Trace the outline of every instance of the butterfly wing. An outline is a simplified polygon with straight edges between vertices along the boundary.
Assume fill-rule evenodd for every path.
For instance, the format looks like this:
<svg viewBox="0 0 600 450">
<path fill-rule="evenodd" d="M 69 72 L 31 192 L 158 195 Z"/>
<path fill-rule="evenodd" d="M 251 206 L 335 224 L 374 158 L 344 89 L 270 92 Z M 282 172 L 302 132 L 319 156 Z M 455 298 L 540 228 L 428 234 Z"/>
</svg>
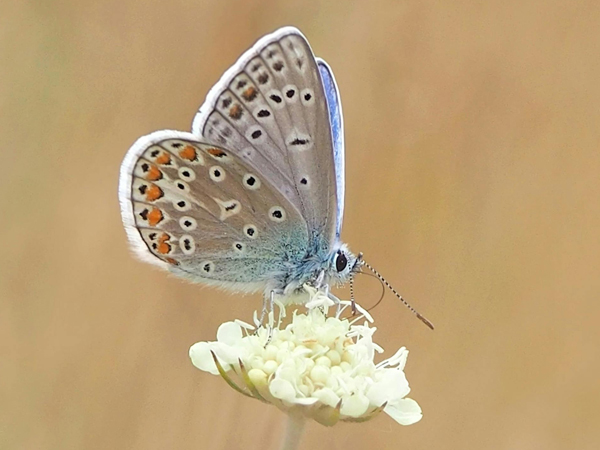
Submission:
<svg viewBox="0 0 600 450">
<path fill-rule="evenodd" d="M 287 200 L 269 180 L 260 175 L 243 160 L 225 148 L 201 142 L 194 134 L 165 130 L 142 137 L 129 150 L 122 165 L 119 192 L 123 220 L 130 240 L 139 256 L 146 260 L 192 280 L 247 291 L 261 289 L 279 272 L 284 270 L 285 262 L 300 258 L 306 251 L 308 236 L 306 224 L 296 207 Z"/>
<path fill-rule="evenodd" d="M 320 58 L 317 58 L 318 67 L 322 78 L 324 90 L 327 102 L 332 135 L 334 165 L 336 184 L 336 196 L 337 204 L 335 229 L 337 238 L 340 238 L 343 218 L 344 206 L 345 182 L 345 153 L 343 123 L 343 117 L 340 97 L 338 88 L 332 71 L 328 64 Z"/>
<path fill-rule="evenodd" d="M 289 202 L 293 204 L 307 223 L 310 247 L 315 253 L 328 254 L 341 228 L 341 215 L 343 207 L 343 141 L 341 137 L 341 112 L 337 95 L 327 94 L 326 89 L 336 89 L 330 70 L 320 70 L 306 38 L 295 28 L 285 27 L 261 39 L 232 66 L 209 93 L 193 122 L 193 133 L 211 142 L 228 148 L 254 171 L 272 182 Z M 332 126 L 337 134 L 335 147 Z"/>
</svg>

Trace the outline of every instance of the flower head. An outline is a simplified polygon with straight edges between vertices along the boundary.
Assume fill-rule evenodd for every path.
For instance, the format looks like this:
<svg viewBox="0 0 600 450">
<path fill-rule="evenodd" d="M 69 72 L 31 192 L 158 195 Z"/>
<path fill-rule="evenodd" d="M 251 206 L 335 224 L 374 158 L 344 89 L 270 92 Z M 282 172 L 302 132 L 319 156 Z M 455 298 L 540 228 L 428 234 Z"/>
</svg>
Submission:
<svg viewBox="0 0 600 450">
<path fill-rule="evenodd" d="M 309 286 L 305 286 L 311 297 L 306 314 L 293 313 L 291 323 L 283 327 L 281 316 L 275 326 L 272 317 L 270 327 L 253 327 L 240 321 L 226 322 L 218 328 L 217 341 L 196 343 L 190 349 L 190 358 L 197 368 L 215 374 L 219 374 L 237 391 L 271 404 L 289 413 L 300 413 L 325 425 L 332 425 L 339 421 L 368 421 L 383 410 L 401 425 L 413 424 L 421 419 L 422 413 L 416 401 L 405 397 L 411 391 L 403 371 L 409 351 L 402 347 L 391 357 L 377 364 L 373 361 L 375 354 L 384 350 L 372 341 L 376 328 L 368 324 L 374 322 L 367 312 L 359 307 L 361 314 L 351 321 L 339 317 L 351 302 L 342 302 L 337 314 L 328 316 L 328 309 L 335 304 L 324 294 Z"/>
</svg>

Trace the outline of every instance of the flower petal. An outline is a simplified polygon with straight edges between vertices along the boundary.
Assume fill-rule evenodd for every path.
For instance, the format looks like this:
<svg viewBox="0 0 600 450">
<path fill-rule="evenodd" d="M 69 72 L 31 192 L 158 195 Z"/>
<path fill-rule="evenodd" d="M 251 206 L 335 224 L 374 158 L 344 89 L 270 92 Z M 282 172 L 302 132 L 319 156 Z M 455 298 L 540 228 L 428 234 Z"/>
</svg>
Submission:
<svg viewBox="0 0 600 450">
<path fill-rule="evenodd" d="M 392 367 L 396 366 L 400 370 L 404 370 L 409 352 L 405 347 L 401 347 L 394 355 L 389 358 L 384 360 L 377 364 L 377 367 Z"/>
<path fill-rule="evenodd" d="M 386 402 L 392 403 L 405 397 L 410 391 L 409 385 L 404 372 L 396 369 L 380 369 L 380 373 L 378 381 L 371 386 L 367 392 L 367 395 L 373 404 L 379 406 Z"/>
<path fill-rule="evenodd" d="M 296 391 L 293 385 L 288 381 L 284 379 L 277 377 L 271 381 L 269 386 L 269 390 L 272 396 L 279 399 L 288 401 L 293 403 L 296 399 Z"/>
<path fill-rule="evenodd" d="M 243 336 L 242 329 L 240 325 L 234 322 L 225 322 L 219 326 L 217 333 L 217 341 L 222 344 L 231 345 L 235 345 L 240 342 Z"/>
<path fill-rule="evenodd" d="M 189 351 L 189 355 L 193 365 L 199 369 L 210 373 L 218 376 L 219 372 L 214 362 L 213 358 L 211 354 L 211 347 L 209 343 L 205 342 L 200 342 L 191 346 Z"/>
<path fill-rule="evenodd" d="M 322 295 L 317 295 L 310 300 L 310 301 L 306 303 L 306 307 L 309 308 L 325 307 L 326 308 L 333 306 L 335 303 L 325 295 L 321 294 Z"/>
<path fill-rule="evenodd" d="M 263 388 L 268 385 L 267 378 L 267 374 L 263 371 L 259 369 L 250 369 L 252 370 L 248 371 L 248 376 L 251 382 L 258 388 Z"/>
<path fill-rule="evenodd" d="M 308 397 L 310 398 L 296 398 L 292 400 L 294 404 L 308 406 L 315 404 L 319 401 L 317 398 L 313 397 Z"/>
<path fill-rule="evenodd" d="M 329 406 L 335 408 L 339 402 L 340 398 L 332 389 L 325 387 L 314 392 L 313 397 L 317 398 L 322 403 Z"/>
<path fill-rule="evenodd" d="M 343 399 L 341 407 L 341 414 L 352 417 L 358 417 L 364 414 L 368 410 L 369 404 L 369 399 L 363 394 L 359 393 L 355 393 L 349 397 Z"/>
<path fill-rule="evenodd" d="M 389 404 L 385 407 L 384 411 L 397 422 L 402 425 L 411 425 L 421 420 L 422 416 L 422 411 L 417 402 L 409 398 L 398 400 L 393 404 Z"/>
</svg>

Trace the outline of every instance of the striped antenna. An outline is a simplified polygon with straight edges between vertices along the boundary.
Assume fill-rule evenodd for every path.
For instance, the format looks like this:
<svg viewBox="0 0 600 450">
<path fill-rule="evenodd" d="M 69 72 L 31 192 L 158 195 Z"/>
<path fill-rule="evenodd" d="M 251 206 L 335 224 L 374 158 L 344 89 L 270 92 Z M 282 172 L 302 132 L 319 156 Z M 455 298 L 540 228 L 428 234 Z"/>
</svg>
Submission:
<svg viewBox="0 0 600 450">
<path fill-rule="evenodd" d="M 350 276 L 349 282 L 350 286 L 350 297 L 351 301 L 352 313 L 353 316 L 357 314 L 357 310 L 356 305 L 354 294 L 354 277 L 352 273 Z"/>
<path fill-rule="evenodd" d="M 434 326 L 431 322 L 412 307 L 392 286 L 384 279 L 382 275 L 363 259 L 362 263 L 374 273 L 377 278 L 383 282 L 396 296 L 414 315 L 432 330 L 434 330 Z"/>
</svg>

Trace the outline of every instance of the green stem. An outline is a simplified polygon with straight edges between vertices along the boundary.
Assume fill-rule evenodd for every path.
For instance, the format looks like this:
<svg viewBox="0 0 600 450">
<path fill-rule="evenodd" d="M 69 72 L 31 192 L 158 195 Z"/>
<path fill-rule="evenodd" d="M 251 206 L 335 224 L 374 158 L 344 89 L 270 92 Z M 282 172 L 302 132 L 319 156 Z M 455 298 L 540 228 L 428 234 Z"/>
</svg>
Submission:
<svg viewBox="0 0 600 450">
<path fill-rule="evenodd" d="M 300 414 L 288 414 L 287 424 L 284 439 L 280 450 L 296 450 L 299 445 L 306 420 L 304 416 Z"/>
</svg>

